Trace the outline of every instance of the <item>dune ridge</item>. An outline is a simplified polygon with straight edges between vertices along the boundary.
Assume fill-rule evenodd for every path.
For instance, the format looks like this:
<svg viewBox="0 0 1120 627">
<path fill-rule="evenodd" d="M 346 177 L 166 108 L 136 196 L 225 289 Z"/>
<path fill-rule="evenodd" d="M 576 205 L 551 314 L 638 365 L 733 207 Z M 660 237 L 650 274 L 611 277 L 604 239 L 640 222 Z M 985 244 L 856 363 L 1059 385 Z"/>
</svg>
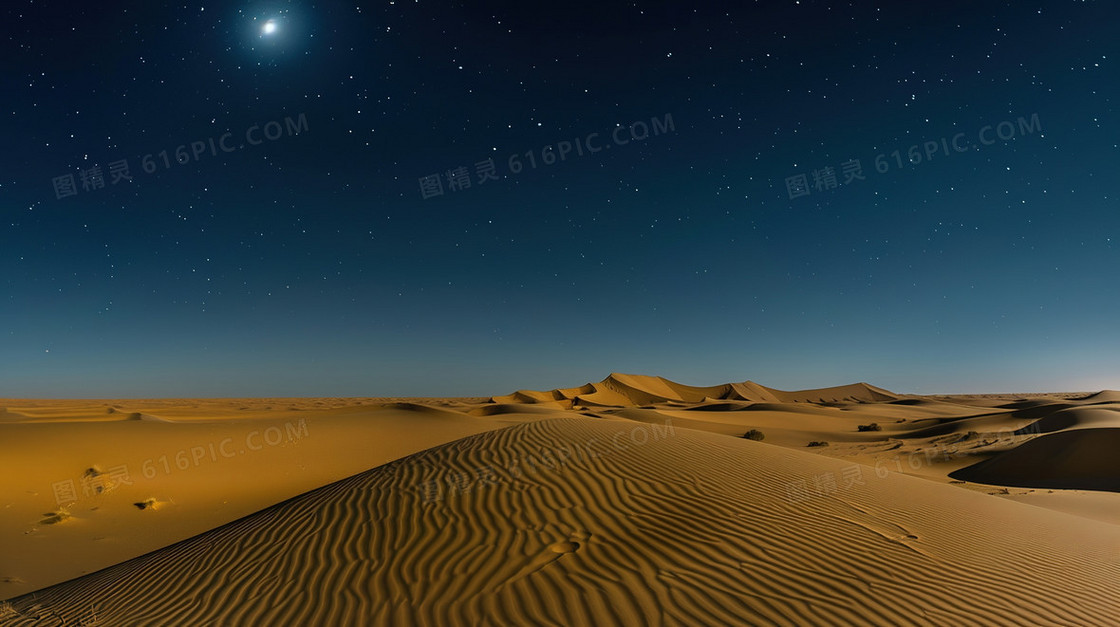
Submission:
<svg viewBox="0 0 1120 627">
<path fill-rule="evenodd" d="M 892 473 L 881 479 L 868 467 L 740 439 L 672 427 L 573 417 L 530 422 L 460 439 L 327 485 L 201 535 L 119 565 L 12 600 L 4 625 L 64 625 L 95 619 L 98 625 L 230 624 L 537 624 L 991 625 L 995 624 L 1114 625 L 1120 622 L 1120 554 L 1115 527 Z M 851 472 L 862 468 L 862 482 L 806 501 L 783 498 L 792 483 Z"/>
<path fill-rule="evenodd" d="M 503 404 L 553 402 L 568 408 L 578 405 L 590 407 L 629 407 L 662 403 L 699 403 L 721 401 L 738 401 L 768 403 L 880 402 L 897 400 L 901 397 L 881 388 L 865 383 L 797 391 L 784 391 L 766 387 L 750 381 L 703 387 L 685 385 L 657 376 L 612 373 L 602 381 L 572 388 L 559 388 L 547 391 L 520 390 L 508 395 L 491 397 L 490 402 Z"/>
<path fill-rule="evenodd" d="M 1120 403 L 1120 391 L 1114 390 L 1104 390 L 1090 395 L 1080 400 L 1087 402 L 1098 403 Z"/>
</svg>

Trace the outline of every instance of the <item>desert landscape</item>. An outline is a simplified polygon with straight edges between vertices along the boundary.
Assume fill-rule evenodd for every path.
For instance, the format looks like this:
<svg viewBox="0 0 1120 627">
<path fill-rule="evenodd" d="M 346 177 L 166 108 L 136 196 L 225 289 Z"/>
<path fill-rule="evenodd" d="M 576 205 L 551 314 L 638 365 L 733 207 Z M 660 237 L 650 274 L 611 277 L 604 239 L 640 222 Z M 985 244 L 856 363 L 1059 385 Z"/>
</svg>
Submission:
<svg viewBox="0 0 1120 627">
<path fill-rule="evenodd" d="M 325 398 L 0 401 L 0 625 L 1120 625 L 1120 392 L 929 397 L 897 394 L 865 383 L 788 393 L 749 382 L 695 388 L 655 376 L 612 374 L 596 384 L 483 398 Z"/>
<path fill-rule="evenodd" d="M 780 1 L 728 2 L 317 2 L 6 3 L 0 6 L 5 156 L 0 196 L 0 627 L 202 627 L 1011 626 L 1120 627 L 1120 215 L 1117 199 L 1120 2 L 950 3 Z"/>
</svg>

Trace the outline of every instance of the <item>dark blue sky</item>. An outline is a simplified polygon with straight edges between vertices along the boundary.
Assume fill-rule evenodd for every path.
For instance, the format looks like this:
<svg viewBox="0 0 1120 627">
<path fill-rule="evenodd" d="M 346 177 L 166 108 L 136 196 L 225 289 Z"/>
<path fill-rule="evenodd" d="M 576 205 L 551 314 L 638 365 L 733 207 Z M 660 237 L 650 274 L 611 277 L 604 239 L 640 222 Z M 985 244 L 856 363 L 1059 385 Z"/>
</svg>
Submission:
<svg viewBox="0 0 1120 627">
<path fill-rule="evenodd" d="M 919 8 L 896 2 L 618 3 L 433 2 L 319 3 L 293 1 L 130 6 L 11 3 L 1 9 L 4 146 L 0 188 L 0 397 L 484 395 L 579 384 L 615 371 L 657 374 L 695 385 L 750 379 L 787 390 L 865 380 L 902 393 L 1120 389 L 1120 205 L 1114 185 L 1120 160 L 1118 5 L 1107 2 L 946 2 Z M 433 175 L 443 192 L 424 194 L 420 179 Z M 480 180 L 489 159 L 496 178 Z"/>
</svg>

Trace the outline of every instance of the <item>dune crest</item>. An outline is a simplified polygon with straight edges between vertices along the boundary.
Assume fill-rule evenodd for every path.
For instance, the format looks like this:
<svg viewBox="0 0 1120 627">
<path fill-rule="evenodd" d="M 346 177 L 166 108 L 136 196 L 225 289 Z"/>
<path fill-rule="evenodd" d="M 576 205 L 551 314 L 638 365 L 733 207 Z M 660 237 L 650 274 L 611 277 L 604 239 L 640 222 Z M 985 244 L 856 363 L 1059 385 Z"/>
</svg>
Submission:
<svg viewBox="0 0 1120 627">
<path fill-rule="evenodd" d="M 1100 403 L 1120 403 L 1120 391 L 1112 390 L 1104 390 L 1079 400 L 1087 402 Z"/>
<path fill-rule="evenodd" d="M 558 402 L 567 407 L 578 405 L 589 407 L 631 407 L 662 403 L 685 403 L 690 404 L 720 401 L 738 401 L 768 403 L 802 403 L 877 402 L 894 401 L 903 397 L 863 382 L 841 386 L 797 391 L 784 391 L 766 387 L 751 381 L 704 387 L 683 385 L 658 376 L 612 373 L 602 381 L 573 388 L 559 388 L 548 391 L 520 390 L 509 395 L 491 397 L 490 402 L 503 404 L 520 403 Z"/>
</svg>

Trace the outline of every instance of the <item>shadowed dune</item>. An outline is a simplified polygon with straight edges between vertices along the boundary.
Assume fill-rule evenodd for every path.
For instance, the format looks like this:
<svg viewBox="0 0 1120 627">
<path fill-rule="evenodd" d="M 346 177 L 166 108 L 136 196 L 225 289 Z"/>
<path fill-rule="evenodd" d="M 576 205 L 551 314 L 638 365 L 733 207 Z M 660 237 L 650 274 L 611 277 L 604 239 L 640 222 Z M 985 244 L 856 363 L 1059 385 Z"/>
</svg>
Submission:
<svg viewBox="0 0 1120 627">
<path fill-rule="evenodd" d="M 709 400 L 704 403 L 684 408 L 689 411 L 708 412 L 739 411 L 748 410 L 758 404 L 747 401 L 733 401 Z"/>
<path fill-rule="evenodd" d="M 1044 415 L 1016 433 L 1049 433 L 1069 429 L 1096 428 L 1120 428 L 1120 404 L 1109 407 L 1084 406 L 1068 407 L 1056 406 L 1053 412 Z"/>
<path fill-rule="evenodd" d="M 955 479 L 994 485 L 1026 487 L 1101 490 L 1120 492 L 1120 434 L 1120 428 L 1075 428 L 1033 439 L 995 457 L 949 474 Z"/>
<path fill-rule="evenodd" d="M 512 403 L 486 405 L 486 406 L 471 410 L 467 413 L 478 416 L 487 416 L 516 413 L 548 414 L 553 415 L 559 410 L 568 409 L 559 402 L 545 401 L 541 401 L 530 404 Z"/>
<path fill-rule="evenodd" d="M 97 625 L 239 624 L 546 625 L 635 624 L 914 625 L 1042 624 L 1115 625 L 1120 621 L 1120 558 L 1115 527 L 892 473 L 881 479 L 869 468 L 770 445 L 694 431 L 581 418 L 566 418 L 528 423 L 461 439 L 325 486 L 199 536 L 105 570 L 15 599 L 3 625 L 65 625 L 95 620 Z M 855 477 L 860 480 L 834 493 L 807 499 L 786 498 L 790 486 L 824 476 Z"/>
</svg>

